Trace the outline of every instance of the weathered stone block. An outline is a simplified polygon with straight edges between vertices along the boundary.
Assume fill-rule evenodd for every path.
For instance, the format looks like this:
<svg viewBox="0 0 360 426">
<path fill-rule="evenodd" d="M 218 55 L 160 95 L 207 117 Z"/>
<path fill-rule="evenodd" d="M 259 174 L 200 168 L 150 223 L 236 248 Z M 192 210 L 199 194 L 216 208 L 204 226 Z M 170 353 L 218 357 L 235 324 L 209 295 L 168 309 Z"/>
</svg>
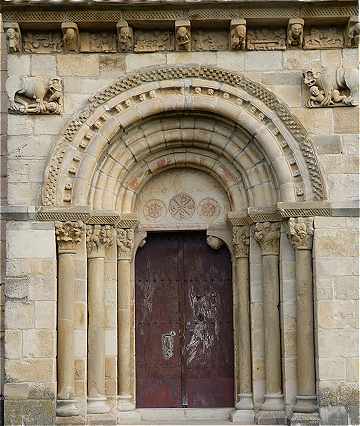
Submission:
<svg viewBox="0 0 360 426">
<path fill-rule="evenodd" d="M 334 132 L 337 134 L 355 134 L 359 133 L 359 107 L 353 108 L 334 108 Z"/>
<path fill-rule="evenodd" d="M 355 276 L 343 276 L 339 277 L 334 277 L 334 285 L 335 299 L 342 300 L 350 300 L 359 299 L 359 277 Z"/>
<path fill-rule="evenodd" d="M 273 51 L 269 52 L 261 51 L 254 52 L 245 52 L 245 70 L 250 71 L 254 70 L 256 71 L 260 71 L 264 70 L 264 65 L 265 63 L 268 70 L 281 70 L 282 66 L 283 52 L 279 51 Z"/>
<path fill-rule="evenodd" d="M 8 360 L 5 365 L 6 383 L 18 382 L 53 382 L 56 380 L 55 375 L 55 359 L 35 358 L 34 359 L 12 360 Z"/>
<path fill-rule="evenodd" d="M 330 353 L 333 358 L 348 357 L 356 357 L 358 353 L 358 344 L 357 333 L 355 329 L 343 329 L 339 334 L 339 330 L 333 329 L 335 330 L 327 330 L 321 329 L 318 333 L 318 350 L 320 358 L 328 358 Z"/>
<path fill-rule="evenodd" d="M 26 229 L 20 230 L 8 230 L 7 235 L 7 257 L 12 258 L 49 258 L 55 256 L 55 234 L 53 230 L 36 230 Z"/>
<path fill-rule="evenodd" d="M 56 60 L 55 56 L 51 55 L 38 55 L 34 54 L 36 55 L 31 55 L 31 76 L 45 76 L 48 78 L 56 76 L 57 72 L 56 71 Z"/>
<path fill-rule="evenodd" d="M 23 332 L 23 357 L 52 357 L 56 355 L 55 351 L 56 343 L 56 335 L 54 331 L 39 329 L 41 330 L 27 330 Z"/>
<path fill-rule="evenodd" d="M 314 243 L 315 256 L 328 257 L 332 256 L 337 257 L 349 257 L 358 255 L 358 240 L 354 233 L 350 231 L 342 229 L 336 230 L 317 230 L 316 237 Z"/>
<path fill-rule="evenodd" d="M 28 329 L 34 327 L 34 303 L 24 303 L 17 301 L 13 301 L 7 300 L 5 307 L 5 325 L 6 329 Z"/>
<path fill-rule="evenodd" d="M 342 151 L 342 147 L 341 140 L 340 136 L 336 135 L 318 135 L 313 137 L 313 141 L 316 147 L 319 154 L 340 154 Z"/>
<path fill-rule="evenodd" d="M 26 76 L 30 75 L 30 56 L 28 55 L 8 55 L 7 59 L 8 69 L 8 76 L 13 75 Z"/>
<path fill-rule="evenodd" d="M 20 359 L 22 356 L 22 331 L 20 330 L 5 330 L 5 358 L 10 359 Z"/>
<path fill-rule="evenodd" d="M 31 135 L 33 131 L 33 125 L 32 121 L 29 117 L 17 115 L 9 115 L 8 122 L 8 135 Z"/>
<path fill-rule="evenodd" d="M 35 301 L 35 328 L 42 329 L 50 329 L 54 330 L 56 326 L 56 302 L 52 301 Z"/>
<path fill-rule="evenodd" d="M 125 60 L 126 56 L 125 54 L 116 54 L 112 55 L 99 55 L 100 73 L 101 77 L 106 77 L 106 78 L 110 77 L 119 78 L 120 75 L 126 71 L 126 64 Z"/>
<path fill-rule="evenodd" d="M 34 122 L 34 135 L 59 135 L 64 126 L 66 120 L 61 116 L 38 116 Z"/>
<path fill-rule="evenodd" d="M 293 112 L 307 129 L 309 129 L 309 132 L 314 135 L 329 135 L 333 134 L 333 109 L 329 108 L 305 109 L 307 108 L 294 108 Z M 336 108 L 339 109 L 347 109 L 345 108 Z"/>
<path fill-rule="evenodd" d="M 160 53 L 151 53 L 146 55 L 132 54 L 128 54 L 125 59 L 126 69 L 128 72 L 142 67 L 154 65 L 160 65 L 166 63 L 166 54 Z"/>
<path fill-rule="evenodd" d="M 240 51 L 230 52 L 229 51 L 225 52 L 219 52 L 221 51 L 217 52 L 217 64 L 227 69 L 237 71 L 237 72 L 242 71 L 245 69 L 245 53 Z"/>
<path fill-rule="evenodd" d="M 166 63 L 170 65 L 177 64 L 212 64 L 214 65 L 218 63 L 218 58 L 216 52 L 179 52 L 175 53 L 169 53 L 166 55 L 167 61 Z"/>
<path fill-rule="evenodd" d="M 5 295 L 8 299 L 12 299 L 25 302 L 28 300 L 29 294 L 29 290 L 30 278 L 26 274 L 22 276 L 7 276 L 5 282 Z"/>
<path fill-rule="evenodd" d="M 359 136 L 356 134 L 353 134 L 349 135 L 342 135 L 341 140 L 342 138 L 342 149 L 344 153 L 344 154 L 353 155 L 358 155 L 359 153 Z"/>
<path fill-rule="evenodd" d="M 94 54 L 92 55 L 78 54 L 75 61 L 74 56 L 70 55 L 57 55 L 57 70 L 59 76 L 97 76 L 99 73 L 99 60 L 98 55 Z"/>
<path fill-rule="evenodd" d="M 308 66 L 313 62 L 320 61 L 320 50 L 308 51 L 301 51 L 300 55 L 298 50 L 287 50 L 283 52 L 284 60 L 284 68 L 291 70 L 298 70 L 301 72 Z"/>
<path fill-rule="evenodd" d="M 349 359 L 346 359 L 346 380 L 349 382 L 357 383 L 359 380 L 359 359 L 357 358 L 353 358 Z"/>
<path fill-rule="evenodd" d="M 329 191 L 330 201 L 351 200 L 357 200 L 359 195 L 359 182 L 357 174 L 341 174 L 343 175 L 335 174 L 328 174 L 327 179 Z"/>
<path fill-rule="evenodd" d="M 321 358 L 319 361 L 319 376 L 324 380 L 339 380 L 343 381 L 345 378 L 345 358 Z"/>
<path fill-rule="evenodd" d="M 25 401 L 20 399 L 18 400 L 5 400 L 5 406 L 4 421 L 6 425 L 20 425 L 22 424 L 38 426 L 46 426 L 55 424 L 55 401 L 51 400 L 29 400 Z"/>
</svg>

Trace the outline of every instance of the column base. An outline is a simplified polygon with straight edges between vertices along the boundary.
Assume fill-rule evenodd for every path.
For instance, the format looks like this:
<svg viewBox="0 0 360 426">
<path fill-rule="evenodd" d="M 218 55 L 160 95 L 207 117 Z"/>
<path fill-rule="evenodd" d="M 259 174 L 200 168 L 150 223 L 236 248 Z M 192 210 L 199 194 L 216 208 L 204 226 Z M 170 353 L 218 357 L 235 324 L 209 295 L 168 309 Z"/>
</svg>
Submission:
<svg viewBox="0 0 360 426">
<path fill-rule="evenodd" d="M 117 402 L 117 407 L 118 411 L 125 411 L 123 412 L 133 411 L 137 408 L 136 407 L 132 399 L 131 395 L 128 395 L 124 396 L 119 396 Z"/>
<path fill-rule="evenodd" d="M 298 395 L 297 397 L 296 395 L 296 403 L 293 411 L 297 413 L 313 413 L 317 411 L 317 398 L 315 395 L 307 396 Z"/>
<path fill-rule="evenodd" d="M 72 400 L 68 399 L 66 400 L 57 400 L 56 405 L 56 415 L 59 417 L 63 417 L 78 416 L 80 413 L 80 408 L 78 405 L 78 401 L 76 400 Z"/>
<path fill-rule="evenodd" d="M 253 401 L 253 397 L 251 393 L 247 394 L 238 394 L 237 397 L 237 401 L 235 405 L 235 408 L 238 410 L 251 410 L 254 408 Z"/>
<path fill-rule="evenodd" d="M 108 406 L 107 401 L 105 397 L 95 397 L 93 398 L 88 398 L 87 401 L 87 413 L 90 414 L 104 414 L 110 411 L 110 407 Z"/>
<path fill-rule="evenodd" d="M 122 411 L 118 413 L 117 418 L 117 424 L 120 425 L 138 424 L 141 422 L 142 418 L 141 419 L 141 414 L 135 410 L 130 410 L 132 411 Z"/>
<path fill-rule="evenodd" d="M 116 416 L 115 416 L 108 414 L 102 414 L 98 415 L 88 415 L 87 418 L 87 425 L 95 425 L 97 426 L 102 425 L 100 426 L 109 425 L 117 425 L 117 421 Z"/>
<path fill-rule="evenodd" d="M 320 417 L 318 413 L 293 413 L 290 420 L 290 425 L 293 426 L 318 426 L 320 423 Z"/>
<path fill-rule="evenodd" d="M 256 418 L 257 424 L 262 425 L 287 425 L 287 417 L 285 411 L 278 411 L 273 410 L 269 411 L 259 411 L 256 416 Z"/>
<path fill-rule="evenodd" d="M 283 395 L 279 393 L 275 393 L 277 394 L 265 394 L 264 399 L 265 397 L 265 400 L 261 408 L 261 410 L 266 411 L 283 411 L 284 409 L 284 402 Z"/>
<path fill-rule="evenodd" d="M 230 419 L 234 424 L 247 425 L 251 425 L 255 424 L 255 414 L 253 410 L 237 409 L 230 414 Z"/>
</svg>

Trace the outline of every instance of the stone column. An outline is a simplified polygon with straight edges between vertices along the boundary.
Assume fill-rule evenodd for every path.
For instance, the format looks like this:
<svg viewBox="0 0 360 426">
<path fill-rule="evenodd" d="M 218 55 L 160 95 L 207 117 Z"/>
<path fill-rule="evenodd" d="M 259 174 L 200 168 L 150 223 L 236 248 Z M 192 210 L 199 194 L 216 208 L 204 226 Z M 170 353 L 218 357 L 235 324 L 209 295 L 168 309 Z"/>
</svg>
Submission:
<svg viewBox="0 0 360 426">
<path fill-rule="evenodd" d="M 265 400 L 261 410 L 265 411 L 283 411 L 284 405 L 282 390 L 281 355 L 280 321 L 279 304 L 279 259 L 280 237 L 280 223 L 276 222 L 265 222 L 263 223 L 257 223 L 255 227 L 255 238 L 261 247 L 262 261 L 262 268 L 264 300 L 263 299 L 264 313 L 265 357 Z"/>
<path fill-rule="evenodd" d="M 135 235 L 134 228 L 117 227 L 117 247 L 118 269 L 118 409 L 121 413 L 119 421 L 130 420 L 130 418 L 140 420 L 135 417 L 135 402 L 134 387 L 135 363 L 133 337 L 134 315 L 134 289 L 132 283 L 132 263 L 134 247 L 134 239 Z"/>
<path fill-rule="evenodd" d="M 233 226 L 233 237 L 232 241 L 233 245 L 234 271 L 235 302 L 235 316 L 237 334 L 235 337 L 236 345 L 237 379 L 235 412 L 232 413 L 232 422 L 240 424 L 253 424 L 254 420 L 252 384 L 251 349 L 250 327 L 249 268 L 249 226 Z"/>
<path fill-rule="evenodd" d="M 313 226 L 313 218 L 289 218 L 289 224 L 288 236 L 295 249 L 296 267 L 296 322 L 297 326 L 296 330 L 297 350 L 297 400 L 294 408 L 294 412 L 301 413 L 313 413 L 317 411 L 315 380 L 314 330 L 313 293 L 312 258 Z"/>
<path fill-rule="evenodd" d="M 88 267 L 88 379 L 87 386 L 88 390 L 87 407 L 88 414 L 99 414 L 108 412 L 110 408 L 106 402 L 105 389 L 105 313 L 104 290 L 105 252 L 105 248 L 112 244 L 112 234 L 110 225 L 87 225 L 86 232 L 87 249 L 88 257 L 87 263 Z"/>
<path fill-rule="evenodd" d="M 74 397 L 75 392 L 74 387 L 74 364 L 73 341 L 74 290 L 75 282 L 74 257 L 76 253 L 83 234 L 84 227 L 82 222 L 55 222 L 56 239 L 58 244 L 58 341 L 57 346 L 58 350 L 57 367 L 58 383 L 57 406 L 56 412 L 58 416 L 73 416 L 79 414 L 79 408 Z"/>
</svg>

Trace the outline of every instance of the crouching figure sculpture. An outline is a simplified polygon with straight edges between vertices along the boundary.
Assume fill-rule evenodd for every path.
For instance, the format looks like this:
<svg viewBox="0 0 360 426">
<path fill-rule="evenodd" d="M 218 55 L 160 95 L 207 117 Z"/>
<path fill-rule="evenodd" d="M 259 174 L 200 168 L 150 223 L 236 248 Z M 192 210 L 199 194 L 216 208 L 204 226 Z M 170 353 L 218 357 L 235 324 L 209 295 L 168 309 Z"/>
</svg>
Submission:
<svg viewBox="0 0 360 426">
<path fill-rule="evenodd" d="M 7 79 L 6 87 L 9 99 L 9 112 L 17 114 L 61 114 L 63 111 L 63 90 L 61 78 L 52 78 L 47 82 L 40 77 L 24 77 L 14 76 Z"/>
</svg>

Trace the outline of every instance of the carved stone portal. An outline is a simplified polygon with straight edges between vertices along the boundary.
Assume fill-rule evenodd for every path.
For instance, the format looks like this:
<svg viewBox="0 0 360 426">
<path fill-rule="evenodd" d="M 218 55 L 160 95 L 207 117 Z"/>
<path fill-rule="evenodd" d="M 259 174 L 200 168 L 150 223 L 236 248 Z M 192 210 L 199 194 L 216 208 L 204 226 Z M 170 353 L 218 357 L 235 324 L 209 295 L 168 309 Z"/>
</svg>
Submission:
<svg viewBox="0 0 360 426">
<path fill-rule="evenodd" d="M 321 66 L 319 63 L 315 63 L 312 67 L 303 72 L 304 83 L 309 89 L 309 96 L 305 104 L 305 105 L 310 108 L 344 106 L 351 106 L 358 105 L 358 70 L 342 68 L 337 69 L 336 76 L 332 76 L 327 72 L 326 68 Z"/>
<path fill-rule="evenodd" d="M 61 114 L 63 111 L 63 88 L 61 79 L 57 78 L 51 78 L 47 83 L 40 77 L 26 77 L 12 76 L 7 80 L 6 87 L 9 99 L 9 112 L 19 114 Z"/>
</svg>

